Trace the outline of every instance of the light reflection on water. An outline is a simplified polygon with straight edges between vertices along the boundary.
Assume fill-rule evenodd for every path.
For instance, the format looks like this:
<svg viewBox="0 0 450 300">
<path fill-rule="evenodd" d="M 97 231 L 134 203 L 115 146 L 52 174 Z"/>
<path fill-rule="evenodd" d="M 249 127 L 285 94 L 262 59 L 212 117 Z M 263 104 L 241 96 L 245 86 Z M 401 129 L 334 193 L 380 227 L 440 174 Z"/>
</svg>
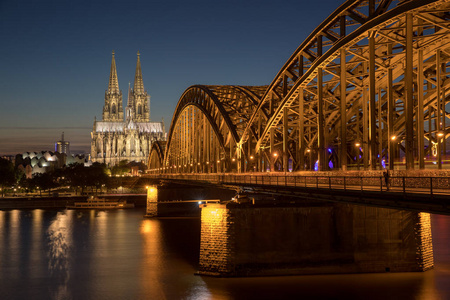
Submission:
<svg viewBox="0 0 450 300">
<path fill-rule="evenodd" d="M 72 232 L 71 234 L 72 216 L 75 211 L 67 210 L 68 211 L 58 212 L 56 216 L 51 223 L 47 230 L 48 246 L 47 254 L 48 256 L 48 268 L 50 279 L 55 285 L 55 289 L 50 291 L 52 299 L 72 299 L 71 295 L 68 289 L 68 284 L 70 277 L 70 266 L 72 262 L 71 256 L 72 248 Z"/>
<path fill-rule="evenodd" d="M 405 273 L 326 275 L 253 278 L 231 278 L 225 279 L 194 276 L 198 260 L 200 223 L 199 219 L 163 219 L 155 220 L 143 219 L 144 210 L 91 211 L 12 210 L 0 212 L 0 299 L 217 299 L 221 300 L 236 299 L 345 299 L 450 299 L 450 216 L 432 216 L 436 269 L 423 273 Z"/>
</svg>

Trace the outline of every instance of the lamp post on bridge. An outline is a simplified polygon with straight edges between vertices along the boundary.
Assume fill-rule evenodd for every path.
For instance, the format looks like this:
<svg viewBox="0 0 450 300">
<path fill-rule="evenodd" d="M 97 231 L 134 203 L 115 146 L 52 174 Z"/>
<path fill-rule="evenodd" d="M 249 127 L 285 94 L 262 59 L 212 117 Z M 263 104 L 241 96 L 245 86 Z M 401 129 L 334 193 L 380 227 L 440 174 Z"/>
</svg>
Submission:
<svg viewBox="0 0 450 300">
<path fill-rule="evenodd" d="M 437 151 L 438 165 L 438 169 L 442 169 L 442 141 L 445 134 L 441 131 L 440 131 L 436 133 L 437 139 Z"/>
</svg>

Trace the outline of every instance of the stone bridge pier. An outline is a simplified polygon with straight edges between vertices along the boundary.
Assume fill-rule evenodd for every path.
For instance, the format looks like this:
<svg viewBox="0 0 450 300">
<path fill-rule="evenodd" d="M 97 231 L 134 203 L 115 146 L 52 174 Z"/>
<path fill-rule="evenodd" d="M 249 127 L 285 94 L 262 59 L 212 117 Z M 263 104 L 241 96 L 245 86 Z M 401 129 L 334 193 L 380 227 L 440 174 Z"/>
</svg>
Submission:
<svg viewBox="0 0 450 300">
<path fill-rule="evenodd" d="M 254 205 L 249 203 L 241 204 L 231 202 L 226 204 L 201 204 L 201 238 L 199 268 L 198 274 L 227 277 L 244 276 L 343 273 L 424 271 L 433 267 L 433 256 L 430 219 L 430 214 L 400 210 L 336 203 L 315 203 L 298 205 Z"/>
</svg>

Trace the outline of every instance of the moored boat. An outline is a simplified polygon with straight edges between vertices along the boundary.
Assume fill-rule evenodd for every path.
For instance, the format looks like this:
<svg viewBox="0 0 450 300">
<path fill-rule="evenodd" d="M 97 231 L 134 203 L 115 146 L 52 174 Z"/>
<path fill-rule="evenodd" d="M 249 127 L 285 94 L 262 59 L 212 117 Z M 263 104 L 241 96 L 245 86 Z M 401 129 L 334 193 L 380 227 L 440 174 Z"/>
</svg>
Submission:
<svg viewBox="0 0 450 300">
<path fill-rule="evenodd" d="M 99 198 L 91 196 L 91 197 L 87 199 L 87 201 L 80 202 L 76 202 L 75 201 L 73 205 L 67 205 L 66 208 L 69 209 L 101 209 L 99 210 L 108 209 L 115 209 L 130 208 L 134 208 L 134 204 L 132 203 L 127 203 L 127 201 L 111 200 L 107 200 L 104 198 Z"/>
</svg>

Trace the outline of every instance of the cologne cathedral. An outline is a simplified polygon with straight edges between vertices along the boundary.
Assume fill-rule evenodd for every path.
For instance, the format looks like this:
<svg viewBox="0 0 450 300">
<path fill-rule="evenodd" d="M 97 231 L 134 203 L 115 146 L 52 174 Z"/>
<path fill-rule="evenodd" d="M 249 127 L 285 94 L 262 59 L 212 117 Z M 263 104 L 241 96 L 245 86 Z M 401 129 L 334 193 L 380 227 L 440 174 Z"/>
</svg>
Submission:
<svg viewBox="0 0 450 300">
<path fill-rule="evenodd" d="M 102 121 L 94 120 L 93 130 L 91 134 L 91 158 L 92 162 L 100 162 L 109 165 L 114 165 L 123 160 L 142 162 L 146 164 L 151 146 L 154 141 L 161 141 L 166 139 L 166 136 L 163 122 L 150 122 L 150 97 L 144 89 L 139 52 L 137 54 L 137 61 L 136 70 L 133 88 L 128 87 L 127 104 L 125 108 L 125 119 L 124 116 L 124 110 L 122 102 L 122 92 L 119 88 L 114 52 L 113 53 L 108 88 L 105 93 L 105 102 L 102 115 Z"/>
</svg>

